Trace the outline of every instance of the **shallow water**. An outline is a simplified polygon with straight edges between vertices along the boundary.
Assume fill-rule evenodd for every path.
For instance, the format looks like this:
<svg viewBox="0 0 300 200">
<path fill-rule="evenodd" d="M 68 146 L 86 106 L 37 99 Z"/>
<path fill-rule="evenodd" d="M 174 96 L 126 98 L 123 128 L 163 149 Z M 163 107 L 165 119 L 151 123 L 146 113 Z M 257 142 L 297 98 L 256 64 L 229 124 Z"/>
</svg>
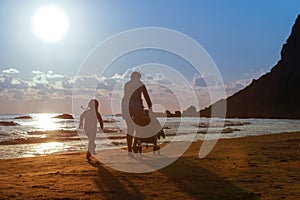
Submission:
<svg viewBox="0 0 300 200">
<path fill-rule="evenodd" d="M 0 126 L 0 159 L 28 157 L 58 153 L 63 153 L 85 151 L 86 137 L 83 132 L 77 129 L 78 125 L 78 116 L 73 120 L 59 119 L 53 118 L 56 114 L 20 114 L 18 115 L 0 115 L 0 121 L 12 121 L 18 123 L 20 126 Z M 165 129 L 166 138 L 159 142 L 200 140 L 207 139 L 230 138 L 242 137 L 255 135 L 274 134 L 284 132 L 289 132 L 300 131 L 300 120 L 274 119 L 226 119 L 225 124 L 225 128 L 233 130 L 238 129 L 230 133 L 226 133 L 218 134 L 224 129 L 223 124 L 225 119 L 189 118 L 159 118 L 160 122 Z M 98 132 L 96 142 L 97 146 L 97 150 L 112 148 L 126 147 L 125 131 L 126 133 L 126 125 L 124 121 L 121 117 L 109 116 L 103 116 L 103 119 L 108 121 L 104 124 L 105 128 L 104 132 Z M 14 119 L 20 116 L 31 116 L 33 119 Z M 208 130 L 210 134 L 202 134 Z"/>
</svg>

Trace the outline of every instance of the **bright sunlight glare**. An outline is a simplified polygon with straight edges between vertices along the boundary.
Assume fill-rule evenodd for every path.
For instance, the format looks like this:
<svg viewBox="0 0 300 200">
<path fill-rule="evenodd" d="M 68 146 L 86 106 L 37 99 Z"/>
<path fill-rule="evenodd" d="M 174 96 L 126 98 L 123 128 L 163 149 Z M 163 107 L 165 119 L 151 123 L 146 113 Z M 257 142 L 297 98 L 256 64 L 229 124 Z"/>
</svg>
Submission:
<svg viewBox="0 0 300 200">
<path fill-rule="evenodd" d="M 32 23 L 33 33 L 40 39 L 45 42 L 56 42 L 62 39 L 68 30 L 69 26 L 68 18 L 67 17 L 64 11 L 58 7 L 54 5 L 50 5 L 42 7 L 41 8 L 37 10 L 33 17 Z"/>
<path fill-rule="evenodd" d="M 37 154 L 41 155 L 54 153 L 62 151 L 64 147 L 64 144 L 59 142 L 50 142 L 46 143 L 38 144 L 35 149 Z"/>
<path fill-rule="evenodd" d="M 42 113 L 44 114 L 40 114 L 35 116 L 37 121 L 38 127 L 41 130 L 47 131 L 48 130 L 56 130 L 60 128 L 59 124 L 54 122 L 57 120 L 53 118 L 55 115 L 56 114 Z"/>
</svg>

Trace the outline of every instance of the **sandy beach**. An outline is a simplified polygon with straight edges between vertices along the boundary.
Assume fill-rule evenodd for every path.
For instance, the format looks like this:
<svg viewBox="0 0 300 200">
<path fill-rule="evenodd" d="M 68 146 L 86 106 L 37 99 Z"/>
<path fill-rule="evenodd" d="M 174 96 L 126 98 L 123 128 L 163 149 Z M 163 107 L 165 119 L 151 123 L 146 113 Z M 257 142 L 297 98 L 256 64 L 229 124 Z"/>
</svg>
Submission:
<svg viewBox="0 0 300 200">
<path fill-rule="evenodd" d="M 202 159 L 198 159 L 198 152 L 202 142 L 194 142 L 183 156 L 169 166 L 155 172 L 139 174 L 124 173 L 110 168 L 99 162 L 95 158 L 88 162 L 85 158 L 85 153 L 59 154 L 20 159 L 12 159 L 0 160 L 0 199 L 171 199 L 175 198 L 186 199 L 300 199 L 300 132 L 295 133 L 287 133 L 231 139 L 223 139 L 218 141 L 212 152 Z"/>
</svg>

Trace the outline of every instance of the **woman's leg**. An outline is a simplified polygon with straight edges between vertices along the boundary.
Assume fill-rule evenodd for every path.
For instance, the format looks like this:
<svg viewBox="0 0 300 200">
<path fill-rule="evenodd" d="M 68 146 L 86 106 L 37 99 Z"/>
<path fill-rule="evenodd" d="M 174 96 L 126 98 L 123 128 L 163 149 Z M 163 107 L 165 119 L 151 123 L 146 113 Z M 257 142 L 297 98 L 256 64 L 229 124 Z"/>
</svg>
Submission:
<svg viewBox="0 0 300 200">
<path fill-rule="evenodd" d="M 139 151 L 138 144 L 140 143 L 140 139 L 138 137 L 134 137 L 133 149 L 134 153 L 138 153 Z"/>
<path fill-rule="evenodd" d="M 127 142 L 128 152 L 132 152 L 132 146 L 133 136 L 132 136 L 128 134 L 126 134 Z"/>
<path fill-rule="evenodd" d="M 131 119 L 125 119 L 125 120 L 127 127 L 127 135 L 126 133 L 127 142 L 128 152 L 132 152 L 132 144 L 134 131 L 134 127 L 132 122 Z"/>
</svg>

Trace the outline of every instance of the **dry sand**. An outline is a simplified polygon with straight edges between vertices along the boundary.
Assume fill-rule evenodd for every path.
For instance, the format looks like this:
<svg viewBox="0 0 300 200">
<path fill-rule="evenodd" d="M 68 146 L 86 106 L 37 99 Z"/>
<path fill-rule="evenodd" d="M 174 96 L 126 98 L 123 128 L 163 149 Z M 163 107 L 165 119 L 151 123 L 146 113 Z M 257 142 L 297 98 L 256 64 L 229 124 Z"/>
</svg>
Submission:
<svg viewBox="0 0 300 200">
<path fill-rule="evenodd" d="M 77 153 L 45 156 L 21 159 L 0 160 L 0 199 L 172 199 L 176 198 L 185 199 L 300 199 L 300 133 L 285 133 L 273 135 L 257 136 L 243 138 L 219 140 L 211 153 L 203 159 L 197 158 L 201 142 L 193 143 L 187 152 L 179 159 L 168 167 L 151 173 L 137 174 L 126 173 L 114 170 L 100 163 L 95 159 L 88 163 L 84 153 Z"/>
</svg>

